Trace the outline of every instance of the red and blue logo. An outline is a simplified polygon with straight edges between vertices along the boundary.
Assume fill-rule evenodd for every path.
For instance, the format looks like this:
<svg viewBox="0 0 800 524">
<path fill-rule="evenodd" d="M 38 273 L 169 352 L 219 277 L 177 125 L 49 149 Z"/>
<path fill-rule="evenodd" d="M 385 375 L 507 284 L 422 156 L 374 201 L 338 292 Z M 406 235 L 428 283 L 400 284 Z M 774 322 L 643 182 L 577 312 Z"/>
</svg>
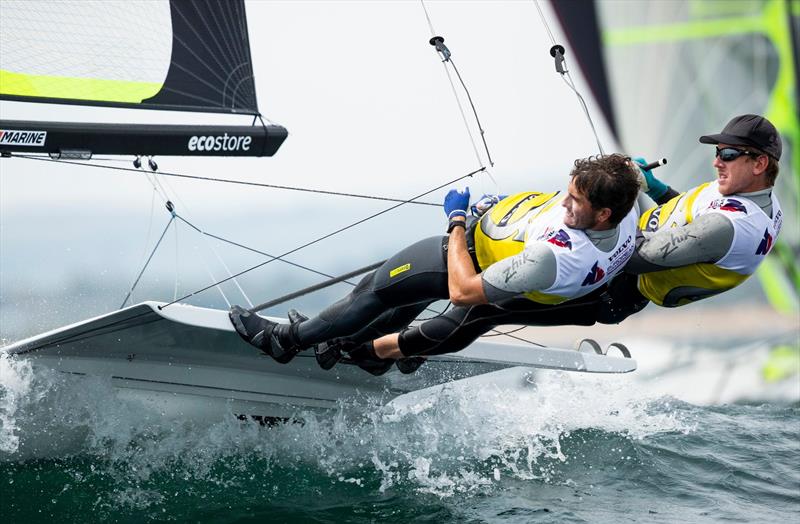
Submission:
<svg viewBox="0 0 800 524">
<path fill-rule="evenodd" d="M 713 209 L 719 209 L 724 211 L 733 212 L 741 212 L 747 215 L 747 209 L 741 201 L 734 199 L 720 199 L 712 202 L 709 207 Z"/>
<path fill-rule="evenodd" d="M 569 236 L 563 229 L 559 229 L 556 233 L 552 234 L 546 241 L 550 243 L 563 248 L 572 249 L 572 244 L 571 240 Z"/>
<path fill-rule="evenodd" d="M 769 234 L 768 230 L 765 230 L 763 239 L 761 241 L 757 250 L 755 254 L 758 255 L 767 255 L 771 249 L 773 242 L 773 237 Z"/>
<path fill-rule="evenodd" d="M 602 268 L 599 267 L 599 261 L 596 261 L 589 272 L 581 285 L 582 287 L 585 286 L 597 284 L 599 282 L 604 278 L 605 274 Z"/>
</svg>

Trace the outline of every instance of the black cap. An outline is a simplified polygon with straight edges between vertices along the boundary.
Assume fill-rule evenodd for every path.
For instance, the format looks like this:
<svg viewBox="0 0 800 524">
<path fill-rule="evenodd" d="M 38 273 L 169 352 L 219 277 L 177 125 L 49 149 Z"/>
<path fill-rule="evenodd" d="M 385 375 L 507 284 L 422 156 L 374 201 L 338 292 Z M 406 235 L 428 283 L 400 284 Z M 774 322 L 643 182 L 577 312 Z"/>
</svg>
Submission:
<svg viewBox="0 0 800 524">
<path fill-rule="evenodd" d="M 773 124 L 765 118 L 758 115 L 747 114 L 735 117 L 726 125 L 720 134 L 700 136 L 699 141 L 706 144 L 716 144 L 721 143 L 733 145 L 750 146 L 760 149 L 773 158 L 779 161 L 782 151 L 782 145 L 780 136 Z"/>
</svg>

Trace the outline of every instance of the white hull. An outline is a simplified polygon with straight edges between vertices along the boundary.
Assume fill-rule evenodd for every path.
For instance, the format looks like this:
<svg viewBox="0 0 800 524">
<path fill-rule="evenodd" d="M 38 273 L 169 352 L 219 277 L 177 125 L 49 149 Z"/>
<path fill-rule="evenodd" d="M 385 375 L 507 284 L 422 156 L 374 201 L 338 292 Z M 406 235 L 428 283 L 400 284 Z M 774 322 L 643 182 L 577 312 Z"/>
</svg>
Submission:
<svg viewBox="0 0 800 524">
<path fill-rule="evenodd" d="M 220 413 L 269 418 L 289 418 L 304 410 L 331 409 L 340 400 L 360 395 L 379 396 L 386 401 L 405 393 L 522 364 L 527 366 L 595 372 L 627 372 L 636 368 L 633 360 L 580 353 L 575 351 L 531 348 L 493 343 L 478 342 L 460 354 L 432 358 L 413 375 L 404 375 L 394 368 L 381 377 L 375 377 L 352 365 L 340 364 L 330 371 L 319 369 L 312 352 L 300 353 L 290 364 L 282 365 L 261 354 L 236 334 L 227 317 L 227 312 L 177 304 L 161 310 L 158 303 L 146 302 L 112 313 L 49 332 L 8 346 L 3 351 L 62 372 L 109 377 L 123 396 L 137 399 L 164 414 L 184 418 L 218 418 Z"/>
</svg>

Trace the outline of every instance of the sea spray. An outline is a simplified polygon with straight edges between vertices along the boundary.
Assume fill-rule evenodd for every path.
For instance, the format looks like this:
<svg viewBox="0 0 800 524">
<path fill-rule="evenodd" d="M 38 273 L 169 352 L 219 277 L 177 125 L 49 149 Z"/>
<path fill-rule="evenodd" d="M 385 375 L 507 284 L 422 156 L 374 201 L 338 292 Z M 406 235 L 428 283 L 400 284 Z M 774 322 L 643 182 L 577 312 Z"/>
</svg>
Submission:
<svg viewBox="0 0 800 524">
<path fill-rule="evenodd" d="M 121 509 L 155 512 L 160 506 L 240 494 L 244 497 L 290 498 L 303 484 L 324 482 L 350 493 L 417 493 L 439 499 L 488 493 L 509 482 L 537 482 L 557 485 L 582 482 L 574 473 L 583 463 L 596 464 L 609 458 L 591 456 L 599 441 L 605 455 L 619 455 L 619 462 L 636 455 L 628 443 L 662 434 L 691 432 L 695 423 L 686 409 L 674 409 L 663 400 L 647 398 L 624 376 L 595 377 L 548 371 L 537 373 L 532 384 L 512 390 L 497 386 L 474 389 L 448 388 L 403 411 L 382 404 L 385 400 L 356 395 L 329 412 L 297 412 L 298 422 L 266 427 L 252 421 L 239 421 L 231 411 L 212 424 L 167 417 L 125 397 L 105 379 L 56 373 L 5 357 L 3 405 L 5 456 L 9 460 L 50 459 L 61 473 L 62 488 L 53 500 L 66 500 L 75 490 L 95 493 L 93 500 L 82 502 L 84 509 L 110 515 Z"/>
<path fill-rule="evenodd" d="M 0 452 L 10 454 L 17 452 L 19 445 L 18 428 L 16 424 L 16 415 L 22 405 L 30 401 L 33 378 L 33 371 L 30 362 L 20 362 L 5 353 L 0 352 Z"/>
</svg>

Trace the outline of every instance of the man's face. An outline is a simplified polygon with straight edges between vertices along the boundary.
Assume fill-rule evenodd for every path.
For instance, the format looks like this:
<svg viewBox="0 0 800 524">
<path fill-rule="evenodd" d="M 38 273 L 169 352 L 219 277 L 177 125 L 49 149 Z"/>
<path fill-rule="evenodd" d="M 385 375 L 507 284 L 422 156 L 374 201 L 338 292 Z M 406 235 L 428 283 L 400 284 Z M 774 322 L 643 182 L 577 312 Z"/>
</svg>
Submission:
<svg viewBox="0 0 800 524">
<path fill-rule="evenodd" d="M 566 211 L 564 219 L 564 224 L 573 229 L 592 229 L 597 223 L 597 214 L 593 208 L 587 197 L 576 188 L 573 180 L 570 181 L 567 191 L 567 195 L 562 204 Z"/>
<path fill-rule="evenodd" d="M 719 190 L 722 195 L 730 195 L 735 193 L 755 191 L 762 188 L 763 176 L 757 177 L 753 175 L 758 165 L 764 164 L 766 160 L 764 156 L 758 158 L 745 155 L 742 155 L 735 159 L 726 162 L 715 156 L 713 164 L 717 171 L 719 186 Z M 742 146 L 736 146 L 720 143 L 716 147 L 721 150 L 725 148 L 744 149 Z M 761 167 L 761 172 L 766 166 Z"/>
</svg>

